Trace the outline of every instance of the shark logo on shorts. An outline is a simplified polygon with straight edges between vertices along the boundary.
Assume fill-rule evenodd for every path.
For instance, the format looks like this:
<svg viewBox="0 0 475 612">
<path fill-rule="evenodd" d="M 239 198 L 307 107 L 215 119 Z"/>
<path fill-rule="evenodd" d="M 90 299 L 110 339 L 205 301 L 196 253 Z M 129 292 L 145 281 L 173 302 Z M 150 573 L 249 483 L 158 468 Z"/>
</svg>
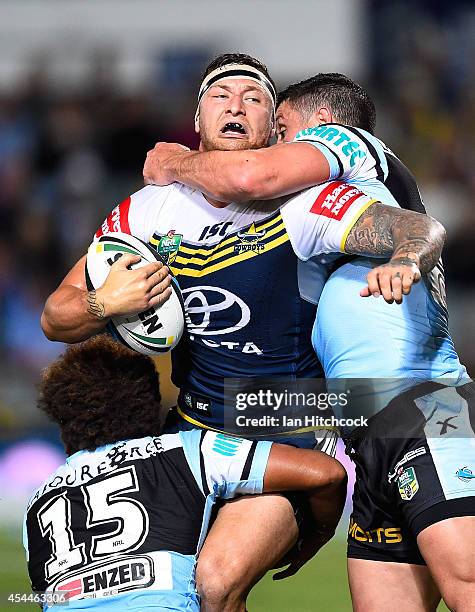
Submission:
<svg viewBox="0 0 475 612">
<path fill-rule="evenodd" d="M 414 467 L 408 467 L 400 472 L 397 480 L 398 488 L 400 495 L 403 500 L 408 501 L 412 499 L 415 495 L 419 489 L 419 485 L 415 471 Z"/>
<path fill-rule="evenodd" d="M 464 466 L 466 467 L 460 468 L 458 469 L 455 474 L 456 477 L 463 482 L 468 483 L 475 479 L 475 474 L 473 474 L 472 470 L 467 467 L 469 466 Z"/>
</svg>

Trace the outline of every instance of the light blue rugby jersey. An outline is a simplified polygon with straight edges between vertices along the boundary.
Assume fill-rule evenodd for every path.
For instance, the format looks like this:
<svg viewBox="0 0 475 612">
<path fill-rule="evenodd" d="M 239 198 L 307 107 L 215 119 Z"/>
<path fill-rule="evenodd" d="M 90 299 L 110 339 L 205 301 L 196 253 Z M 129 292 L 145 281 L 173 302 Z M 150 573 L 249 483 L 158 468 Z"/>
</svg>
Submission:
<svg viewBox="0 0 475 612">
<path fill-rule="evenodd" d="M 328 279 L 320 296 L 316 319 L 312 333 L 312 342 L 328 379 L 363 378 L 391 378 L 379 387 L 380 392 L 373 408 L 373 413 L 383 408 L 391 398 L 418 382 L 439 378 L 449 379 L 455 384 L 467 382 L 468 376 L 465 367 L 460 363 L 449 332 L 442 262 L 427 277 L 413 287 L 409 296 L 405 296 L 402 305 L 386 303 L 383 298 L 361 298 L 358 292 L 366 286 L 366 276 L 370 269 L 380 264 L 382 260 L 362 258 L 356 258 L 337 269 Z M 356 186 L 370 196 L 388 205 L 399 205 L 385 184 L 389 171 L 388 162 L 401 164 L 390 150 L 378 139 L 364 130 L 337 124 L 327 124 L 304 130 L 297 134 L 295 141 L 310 143 L 324 154 L 330 166 L 330 181 L 341 180 Z"/>
<path fill-rule="evenodd" d="M 253 442 L 209 431 L 194 430 L 121 442 L 102 447 L 93 452 L 81 451 L 73 455 L 38 489 L 29 502 L 24 522 L 24 544 L 28 559 L 28 568 L 33 590 L 69 594 L 67 610 L 141 611 L 148 610 L 174 610 L 199 611 L 199 601 L 194 582 L 196 559 L 207 533 L 213 505 L 217 499 L 230 499 L 238 495 L 262 493 L 264 476 L 272 442 Z M 43 610 L 56 609 L 56 606 L 44 606 Z"/>
<path fill-rule="evenodd" d="M 391 399 L 413 385 L 428 380 L 443 379 L 444 384 L 462 384 L 468 381 L 467 369 L 460 363 L 448 329 L 447 311 L 441 300 L 442 296 L 430 282 L 441 271 L 437 267 L 433 275 L 413 286 L 410 294 L 404 297 L 402 304 L 389 304 L 382 298 L 361 298 L 358 292 L 366 286 L 366 276 L 370 269 L 379 264 L 374 260 L 359 258 L 343 265 L 331 275 L 322 292 L 312 333 L 312 342 L 328 379 L 386 379 L 377 383 L 377 394 L 370 394 L 374 405 L 367 410 L 372 414 L 384 408 Z M 332 390 L 342 390 L 336 380 L 328 380 Z"/>
<path fill-rule="evenodd" d="M 329 181 L 344 181 L 350 185 L 354 185 L 373 198 L 387 205 L 400 206 L 384 183 L 388 177 L 389 171 L 387 154 L 396 157 L 379 139 L 364 130 L 339 124 L 324 124 L 313 128 L 307 128 L 296 135 L 294 142 L 308 142 L 321 151 L 328 161 L 330 169 Z"/>
</svg>

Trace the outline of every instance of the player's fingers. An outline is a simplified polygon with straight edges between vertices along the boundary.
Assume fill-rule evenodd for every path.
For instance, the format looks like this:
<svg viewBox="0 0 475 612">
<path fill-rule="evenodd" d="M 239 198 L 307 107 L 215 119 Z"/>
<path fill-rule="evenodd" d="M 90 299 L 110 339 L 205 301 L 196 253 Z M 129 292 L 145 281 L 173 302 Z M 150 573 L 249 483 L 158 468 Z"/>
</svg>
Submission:
<svg viewBox="0 0 475 612">
<path fill-rule="evenodd" d="M 363 297 L 367 297 L 371 296 L 371 292 L 368 286 L 366 287 L 360 291 L 360 296 Z"/>
<path fill-rule="evenodd" d="M 163 266 L 162 268 L 155 272 L 147 278 L 147 282 L 148 290 L 150 290 L 155 286 L 164 280 L 169 275 L 169 271 L 167 267 Z"/>
<path fill-rule="evenodd" d="M 391 303 L 393 302 L 392 287 L 391 282 L 392 272 L 385 271 L 378 276 L 380 290 L 383 297 L 386 302 Z"/>
<path fill-rule="evenodd" d="M 402 281 L 400 273 L 396 272 L 391 280 L 392 290 L 392 295 L 395 301 L 400 305 L 402 301 Z"/>
<path fill-rule="evenodd" d="M 159 306 L 166 302 L 168 300 L 172 293 L 172 289 L 168 286 L 163 292 L 149 300 L 149 306 L 152 307 Z"/>
<path fill-rule="evenodd" d="M 409 294 L 413 284 L 417 283 L 421 277 L 419 270 L 415 271 L 411 270 L 403 275 L 403 292 L 405 295 Z"/>
<path fill-rule="evenodd" d="M 124 270 L 128 268 L 128 267 L 141 261 L 141 257 L 137 255 L 129 254 L 125 254 L 120 256 L 118 260 L 111 266 L 111 269 Z"/>
<path fill-rule="evenodd" d="M 147 279 L 149 279 L 155 274 L 165 268 L 164 264 L 162 262 L 158 261 L 147 264 L 141 268 L 141 270 L 144 274 Z M 168 274 L 168 268 L 164 274 Z"/>
<path fill-rule="evenodd" d="M 403 275 L 402 284 L 402 290 L 404 295 L 408 295 L 414 282 L 414 276 L 413 272 L 409 272 Z"/>
<path fill-rule="evenodd" d="M 368 288 L 371 295 L 376 298 L 380 296 L 380 289 L 378 279 L 378 273 L 376 268 L 368 273 L 367 278 Z"/>
<path fill-rule="evenodd" d="M 161 294 L 164 291 L 170 286 L 172 278 L 169 274 L 168 276 L 167 276 L 160 282 L 152 287 L 149 293 L 149 297 L 151 298 Z"/>
</svg>

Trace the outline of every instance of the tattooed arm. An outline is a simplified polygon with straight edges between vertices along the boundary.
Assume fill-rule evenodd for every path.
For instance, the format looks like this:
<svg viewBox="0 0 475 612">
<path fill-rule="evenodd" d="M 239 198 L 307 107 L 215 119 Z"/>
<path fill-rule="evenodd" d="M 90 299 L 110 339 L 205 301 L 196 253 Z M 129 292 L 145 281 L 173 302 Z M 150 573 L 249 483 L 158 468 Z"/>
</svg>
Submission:
<svg viewBox="0 0 475 612">
<path fill-rule="evenodd" d="M 345 245 L 345 252 L 352 254 L 391 257 L 388 262 L 371 270 L 368 276 L 368 286 L 360 293 L 364 297 L 372 295 L 377 298 L 381 294 L 388 303 L 395 301 L 401 303 L 403 295 L 407 295 L 410 291 L 412 284 L 418 282 L 423 274 L 430 272 L 440 258 L 445 238 L 445 230 L 441 224 L 433 218 L 423 214 L 376 203 L 368 208 L 361 216 L 349 233 Z"/>
<path fill-rule="evenodd" d="M 46 337 L 51 340 L 71 343 L 80 342 L 103 330 L 111 316 L 134 314 L 166 301 L 172 292 L 169 287 L 171 280 L 167 267 L 158 262 L 149 264 L 133 270 L 128 267 L 141 260 L 138 256 L 125 254 L 113 264 L 103 285 L 96 290 L 88 291 L 86 284 L 85 271 L 86 256 L 82 257 L 69 272 L 58 287 L 48 298 L 41 317 L 41 326 Z"/>
</svg>

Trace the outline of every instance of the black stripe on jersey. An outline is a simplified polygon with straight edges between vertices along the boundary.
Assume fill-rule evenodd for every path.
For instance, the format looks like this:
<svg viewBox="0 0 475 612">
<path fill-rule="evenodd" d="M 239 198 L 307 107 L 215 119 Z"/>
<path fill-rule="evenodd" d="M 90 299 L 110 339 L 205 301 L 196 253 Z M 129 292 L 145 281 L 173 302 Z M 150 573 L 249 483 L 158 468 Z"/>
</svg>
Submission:
<svg viewBox="0 0 475 612">
<path fill-rule="evenodd" d="M 386 186 L 401 207 L 402 208 L 425 214 L 426 210 L 421 198 L 417 183 L 415 178 L 408 168 L 393 154 L 386 153 L 386 158 L 388 165 L 388 177 L 385 182 Z"/>
<path fill-rule="evenodd" d="M 343 170 L 343 165 L 340 159 L 332 149 L 327 145 L 321 141 L 317 141 L 308 139 L 309 140 L 303 139 L 299 139 L 299 140 L 295 142 L 304 142 L 313 143 L 317 142 L 321 145 L 325 147 L 333 156 L 336 160 L 339 168 L 339 173 L 338 177 L 334 177 L 340 179 L 343 174 L 344 168 Z"/>
<path fill-rule="evenodd" d="M 241 475 L 241 480 L 247 480 L 249 477 L 250 472 L 257 445 L 257 441 L 253 441 L 249 452 L 244 465 Z"/>
<path fill-rule="evenodd" d="M 278 210 L 267 217 L 248 224 L 225 236 L 217 243 L 210 244 L 198 243 L 193 243 L 183 240 L 181 245 L 191 250 L 196 250 L 201 251 L 206 250 L 210 252 L 206 254 L 200 253 L 192 253 L 194 254 L 185 253 L 180 249 L 178 253 L 180 257 L 196 257 L 204 259 L 208 258 L 211 254 L 227 248 L 233 244 L 233 240 L 240 240 L 237 234 L 247 231 L 253 224 L 258 232 L 264 225 L 270 224 L 265 229 L 267 233 L 283 221 L 280 214 L 280 210 Z M 155 231 L 151 238 L 158 241 L 165 235 Z M 154 246 L 147 245 L 153 250 Z"/>
<path fill-rule="evenodd" d="M 190 261 L 180 262 L 175 259 L 172 264 L 175 274 L 179 274 L 182 269 L 201 271 L 207 267 L 218 264 L 231 258 L 241 254 L 237 251 L 230 253 L 226 253 L 218 257 L 214 257 L 209 262 L 209 258 L 215 254 L 213 253 L 206 255 L 200 262 L 192 262 Z M 275 234 L 267 238 L 265 236 L 257 241 L 262 244 L 266 244 L 275 240 L 286 234 L 285 224 L 282 224 L 282 228 Z M 240 240 L 234 241 L 224 247 L 225 249 L 232 248 L 236 245 L 241 244 L 245 244 Z M 189 257 L 189 259 L 199 256 L 189 255 L 184 255 L 179 251 L 179 257 Z M 219 253 L 219 249 L 215 252 Z"/>
<path fill-rule="evenodd" d="M 87 290 L 90 291 L 94 290 L 94 287 L 89 275 L 87 265 L 85 262 L 84 267 L 85 276 L 86 286 Z"/>
<path fill-rule="evenodd" d="M 206 472 L 204 458 L 202 451 L 202 445 L 205 436 L 207 432 L 203 430 L 200 437 L 200 468 L 202 484 L 203 491 L 206 498 L 210 492 L 207 482 Z"/>
<path fill-rule="evenodd" d="M 373 144 L 369 140 L 364 137 L 359 130 L 350 126 L 345 125 L 344 127 L 353 133 L 357 136 L 365 143 L 374 159 L 376 163 L 377 179 L 384 183 L 384 173 L 381 165 L 380 158 Z"/>
</svg>

